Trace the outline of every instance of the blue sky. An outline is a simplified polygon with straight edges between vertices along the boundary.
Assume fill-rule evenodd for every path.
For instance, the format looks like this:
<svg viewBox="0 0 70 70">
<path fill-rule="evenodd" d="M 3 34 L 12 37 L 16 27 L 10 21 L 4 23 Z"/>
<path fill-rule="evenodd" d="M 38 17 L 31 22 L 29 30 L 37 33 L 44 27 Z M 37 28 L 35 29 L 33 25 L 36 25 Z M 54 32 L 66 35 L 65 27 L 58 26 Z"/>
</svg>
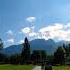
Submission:
<svg viewBox="0 0 70 70">
<path fill-rule="evenodd" d="M 57 26 L 53 24 L 58 23 L 60 23 L 58 24 L 65 25 L 66 27 L 66 23 L 68 25 L 70 21 L 70 0 L 0 0 L 0 37 L 3 41 L 5 46 L 9 46 L 10 45 L 9 40 L 11 43 L 10 39 L 12 40 L 13 44 L 17 44 L 20 40 L 23 41 L 24 37 L 27 36 L 30 38 L 28 39 L 33 39 L 33 37 L 29 37 L 28 35 L 30 34 L 27 35 L 22 33 L 26 33 L 23 31 L 25 27 L 26 29 L 27 27 L 31 29 L 31 27 L 34 27 L 34 29 L 32 29 L 32 31 L 34 34 L 34 35 L 38 34 L 38 31 L 42 28 L 53 25 L 55 26 Z M 30 19 L 34 22 L 30 22 L 29 20 L 26 20 L 26 19 L 31 17 L 35 17 L 32 19 L 32 18 Z M 67 28 L 69 32 L 70 29 Z M 14 38 L 14 43 L 13 41 Z"/>
</svg>

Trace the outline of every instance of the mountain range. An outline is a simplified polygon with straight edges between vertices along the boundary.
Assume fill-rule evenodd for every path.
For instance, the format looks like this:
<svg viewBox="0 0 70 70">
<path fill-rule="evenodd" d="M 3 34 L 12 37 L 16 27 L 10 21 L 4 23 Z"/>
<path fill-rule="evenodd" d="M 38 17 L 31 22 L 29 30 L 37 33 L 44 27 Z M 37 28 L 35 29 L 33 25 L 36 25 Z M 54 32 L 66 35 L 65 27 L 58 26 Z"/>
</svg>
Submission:
<svg viewBox="0 0 70 70">
<path fill-rule="evenodd" d="M 58 43 L 51 39 L 47 40 L 43 39 L 36 39 L 29 42 L 30 43 L 30 47 L 31 51 L 36 50 L 44 50 L 48 53 L 46 54 L 53 54 L 56 50 L 58 47 L 58 45 L 63 43 L 63 40 L 62 42 L 58 42 Z M 13 45 L 3 49 L 2 52 L 3 53 L 10 56 L 16 54 L 20 54 L 22 52 L 23 44 L 18 44 L 20 45 Z"/>
</svg>

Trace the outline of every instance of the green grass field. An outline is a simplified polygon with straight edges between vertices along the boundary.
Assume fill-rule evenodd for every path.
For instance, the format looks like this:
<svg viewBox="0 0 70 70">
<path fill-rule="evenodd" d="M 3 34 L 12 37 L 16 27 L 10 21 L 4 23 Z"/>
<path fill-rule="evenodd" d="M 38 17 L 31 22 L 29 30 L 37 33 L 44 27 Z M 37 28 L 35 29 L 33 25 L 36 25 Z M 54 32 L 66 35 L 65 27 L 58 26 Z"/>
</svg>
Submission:
<svg viewBox="0 0 70 70">
<path fill-rule="evenodd" d="M 53 66 L 53 70 L 70 70 L 70 66 Z"/>
<path fill-rule="evenodd" d="M 5 65 L 0 65 L 0 70 L 31 70 L 36 66 L 32 65 L 13 65 L 7 64 Z M 70 67 L 68 66 L 55 66 L 51 67 L 54 69 L 51 70 L 70 70 Z"/>
<path fill-rule="evenodd" d="M 34 67 L 34 65 L 13 65 L 7 64 L 5 65 L 0 65 L 0 70 L 32 70 Z"/>
</svg>

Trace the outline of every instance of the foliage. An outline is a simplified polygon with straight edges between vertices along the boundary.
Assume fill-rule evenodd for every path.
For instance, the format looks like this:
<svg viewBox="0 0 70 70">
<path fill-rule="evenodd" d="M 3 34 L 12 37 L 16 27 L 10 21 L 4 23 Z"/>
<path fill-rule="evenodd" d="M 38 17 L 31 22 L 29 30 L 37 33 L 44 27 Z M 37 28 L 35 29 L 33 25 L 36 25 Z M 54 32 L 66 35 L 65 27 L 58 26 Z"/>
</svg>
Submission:
<svg viewBox="0 0 70 70">
<path fill-rule="evenodd" d="M 54 62 L 57 64 L 64 64 L 65 56 L 64 58 L 65 53 L 63 48 L 62 47 L 58 47 L 58 48 L 54 54 Z"/>
<path fill-rule="evenodd" d="M 6 55 L 5 55 L 1 52 L 3 49 L 3 43 L 1 39 L 0 40 L 0 63 L 4 63 L 5 61 Z"/>
<path fill-rule="evenodd" d="M 42 50 L 34 50 L 31 56 L 31 58 L 32 62 L 36 64 L 39 63 L 43 63 L 46 59 L 46 51 Z"/>
<path fill-rule="evenodd" d="M 3 48 L 3 43 L 1 38 L 0 40 L 0 50 L 4 49 Z"/>
<path fill-rule="evenodd" d="M 24 46 L 22 50 L 21 57 L 21 62 L 24 63 L 28 63 L 30 59 L 30 45 L 27 38 L 25 38 L 25 41 L 23 45 Z"/>
<path fill-rule="evenodd" d="M 4 63 L 9 64 L 32 64 L 30 63 L 39 64 L 43 64 L 41 63 L 45 64 L 47 62 L 53 64 L 57 65 L 55 64 L 62 64 L 60 65 L 67 63 L 65 64 L 70 64 L 70 44 L 65 45 L 64 43 L 63 45 L 58 47 L 56 51 L 55 50 L 54 55 L 50 55 L 46 54 L 46 51 L 44 50 L 35 50 L 32 52 L 30 52 L 30 46 L 29 42 L 27 38 L 25 38 L 23 45 L 22 43 L 23 48 L 21 52 L 22 53 L 17 55 L 17 54 L 10 56 L 10 57 L 5 54 L 2 53 L 1 50 L 2 52 L 4 45 L 3 47 L 3 43 L 1 39 L 0 40 L 0 64 Z"/>
</svg>

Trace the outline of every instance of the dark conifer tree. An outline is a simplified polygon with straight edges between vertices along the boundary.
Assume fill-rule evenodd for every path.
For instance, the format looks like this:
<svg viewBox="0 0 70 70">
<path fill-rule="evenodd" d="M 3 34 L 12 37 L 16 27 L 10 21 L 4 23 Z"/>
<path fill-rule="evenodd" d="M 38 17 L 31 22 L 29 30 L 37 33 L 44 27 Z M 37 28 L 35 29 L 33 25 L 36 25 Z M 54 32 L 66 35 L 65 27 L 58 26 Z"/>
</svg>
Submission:
<svg viewBox="0 0 70 70">
<path fill-rule="evenodd" d="M 1 39 L 0 40 L 0 50 L 3 49 L 3 43 Z"/>
<path fill-rule="evenodd" d="M 22 50 L 21 57 L 23 63 L 25 63 L 29 62 L 30 58 L 30 45 L 26 36 L 23 46 L 24 46 Z"/>
<path fill-rule="evenodd" d="M 1 39 L 0 40 L 0 62 L 3 62 L 4 64 L 5 56 L 2 52 L 3 48 L 3 43 Z"/>
<path fill-rule="evenodd" d="M 65 51 L 63 47 L 58 47 L 58 48 L 54 54 L 54 62 L 57 64 L 64 64 L 65 58 Z"/>
</svg>

